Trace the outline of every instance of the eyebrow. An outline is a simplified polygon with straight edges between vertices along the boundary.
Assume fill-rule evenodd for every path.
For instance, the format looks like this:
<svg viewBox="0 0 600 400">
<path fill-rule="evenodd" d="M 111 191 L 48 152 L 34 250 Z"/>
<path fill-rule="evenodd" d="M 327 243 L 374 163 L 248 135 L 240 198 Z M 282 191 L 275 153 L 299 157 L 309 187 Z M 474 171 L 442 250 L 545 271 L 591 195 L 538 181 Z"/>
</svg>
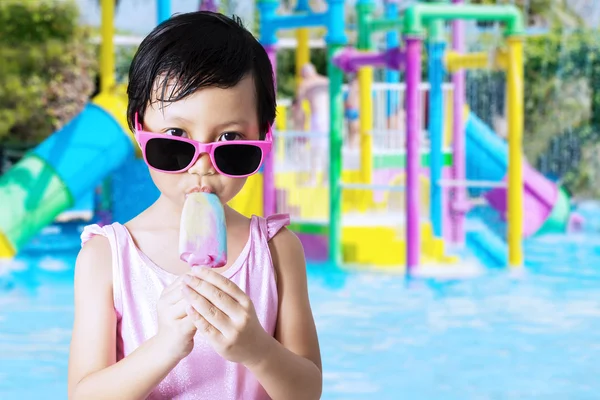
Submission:
<svg viewBox="0 0 600 400">
<path fill-rule="evenodd" d="M 250 124 L 249 120 L 243 119 L 234 119 L 227 121 L 214 125 L 214 130 L 222 130 L 227 127 L 235 125 L 241 126 L 247 128 Z M 171 121 L 175 121 L 180 122 L 184 124 L 189 124 L 193 126 L 194 122 L 188 119 L 183 116 L 177 115 L 172 115 L 170 116 L 166 116 L 166 122 Z"/>
<path fill-rule="evenodd" d="M 174 116 L 168 116 L 165 120 L 167 121 L 171 120 L 181 122 L 188 124 L 192 124 L 192 121 L 191 121 L 184 117 L 176 115 L 172 115 Z"/>
<path fill-rule="evenodd" d="M 246 128 L 249 124 L 250 123 L 246 120 L 242 119 L 237 119 L 239 120 L 232 120 L 221 123 L 216 125 L 215 128 L 218 130 L 224 129 L 224 128 L 229 126 L 236 125 L 242 126 Z"/>
</svg>

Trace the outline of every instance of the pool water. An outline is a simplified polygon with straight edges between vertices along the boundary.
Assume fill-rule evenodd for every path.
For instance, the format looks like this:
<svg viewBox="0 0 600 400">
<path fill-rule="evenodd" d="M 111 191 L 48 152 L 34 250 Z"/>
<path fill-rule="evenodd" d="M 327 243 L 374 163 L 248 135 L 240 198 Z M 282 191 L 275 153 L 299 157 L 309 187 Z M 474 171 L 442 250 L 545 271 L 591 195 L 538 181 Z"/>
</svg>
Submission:
<svg viewBox="0 0 600 400">
<path fill-rule="evenodd" d="M 324 370 L 324 399 L 598 399 L 600 387 L 600 266 L 600 208 L 582 209 L 589 222 L 586 232 L 574 235 L 554 235 L 528 240 L 525 246 L 527 265 L 525 273 L 517 275 L 496 269 L 465 279 L 405 279 L 400 276 L 361 272 L 347 273 L 332 266 L 308 265 L 310 296 L 319 334 Z M 0 275 L 0 399 L 66 399 L 68 349 L 72 319 L 72 268 L 75 258 L 77 238 L 74 234 L 60 240 L 64 249 L 50 256 L 44 251 L 29 252 L 10 264 L 11 273 Z"/>
</svg>

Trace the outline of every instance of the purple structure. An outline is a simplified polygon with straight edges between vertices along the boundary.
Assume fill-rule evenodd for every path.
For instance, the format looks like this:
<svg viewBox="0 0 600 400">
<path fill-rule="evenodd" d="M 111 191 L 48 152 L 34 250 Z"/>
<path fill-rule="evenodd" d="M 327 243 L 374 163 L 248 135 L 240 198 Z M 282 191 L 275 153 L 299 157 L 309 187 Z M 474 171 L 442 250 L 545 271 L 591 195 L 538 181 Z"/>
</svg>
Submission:
<svg viewBox="0 0 600 400">
<path fill-rule="evenodd" d="M 348 47 L 339 52 L 333 59 L 333 63 L 339 68 L 347 73 L 356 72 L 361 66 L 385 67 L 389 69 L 399 70 L 403 70 L 405 66 L 406 55 L 405 52 L 398 48 L 389 49 L 383 52 L 368 52 L 360 51 L 354 48 Z"/>
<path fill-rule="evenodd" d="M 465 125 L 463 116 L 465 103 L 465 70 L 459 70 L 453 74 L 452 79 L 454 88 L 453 97 L 453 125 L 452 148 L 453 157 L 452 176 L 452 180 L 457 181 L 464 181 L 466 177 Z M 465 214 L 468 210 L 466 191 L 465 187 L 457 186 L 453 186 L 450 191 L 450 213 L 451 223 L 444 223 L 443 226 L 450 227 L 449 238 L 450 242 L 455 243 L 463 243 L 465 238 L 464 225 L 464 220 Z M 460 54 L 464 53 L 465 49 L 465 28 L 464 21 L 454 19 L 452 33 L 452 45 L 454 50 Z M 453 0 L 453 4 L 462 4 L 464 0 Z"/>
<path fill-rule="evenodd" d="M 523 164 L 524 188 L 525 193 L 524 200 L 524 213 L 526 216 L 526 222 L 523 227 L 523 236 L 527 237 L 536 233 L 546 221 L 550 215 L 557 201 L 559 194 L 559 189 L 557 185 L 545 177 L 539 172 L 533 168 L 525 161 Z M 503 220 L 506 220 L 507 205 L 507 189 L 502 187 L 493 189 L 484 195 L 491 207 L 499 211 Z"/>
<path fill-rule="evenodd" d="M 419 172 L 420 162 L 419 158 L 420 114 L 420 97 L 419 88 L 421 80 L 421 61 L 422 41 L 420 37 L 406 37 L 406 69 L 405 73 L 406 87 L 406 149 L 407 153 L 406 170 L 406 231 L 407 265 L 409 271 L 419 266 L 420 260 L 420 229 L 419 222 L 420 218 L 419 201 Z"/>
<path fill-rule="evenodd" d="M 217 12 L 218 10 L 216 3 L 212 0 L 201 0 L 199 8 L 199 11 L 206 11 Z"/>
<path fill-rule="evenodd" d="M 276 195 L 273 152 L 272 150 L 265 158 L 263 166 L 263 208 L 264 216 L 272 215 L 276 213 Z M 265 49 L 272 65 L 275 85 L 277 81 L 277 60 L 276 45 L 267 45 Z M 274 124 L 272 128 L 274 137 L 275 135 L 275 128 Z M 276 148 L 274 144 L 272 148 Z M 277 89 L 275 86 L 275 93 Z M 275 136 L 273 140 L 276 141 Z"/>
</svg>

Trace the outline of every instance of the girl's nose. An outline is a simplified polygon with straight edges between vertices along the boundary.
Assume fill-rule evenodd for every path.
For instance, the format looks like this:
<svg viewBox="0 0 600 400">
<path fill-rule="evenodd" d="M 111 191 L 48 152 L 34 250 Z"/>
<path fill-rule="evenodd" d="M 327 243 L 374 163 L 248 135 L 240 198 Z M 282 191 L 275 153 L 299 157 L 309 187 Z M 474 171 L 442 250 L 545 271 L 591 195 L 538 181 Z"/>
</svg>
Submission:
<svg viewBox="0 0 600 400">
<path fill-rule="evenodd" d="M 216 171 L 211 161 L 209 154 L 205 153 L 202 153 L 188 171 L 189 173 L 199 175 L 199 176 L 212 175 L 216 173 Z"/>
</svg>

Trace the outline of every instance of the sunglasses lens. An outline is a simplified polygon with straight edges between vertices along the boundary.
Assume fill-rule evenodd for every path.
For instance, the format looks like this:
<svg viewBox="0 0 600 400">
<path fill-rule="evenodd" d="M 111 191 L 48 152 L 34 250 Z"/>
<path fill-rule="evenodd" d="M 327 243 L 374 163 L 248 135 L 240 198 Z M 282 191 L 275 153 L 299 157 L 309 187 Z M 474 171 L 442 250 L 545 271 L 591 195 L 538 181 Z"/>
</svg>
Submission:
<svg viewBox="0 0 600 400">
<path fill-rule="evenodd" d="M 152 138 L 146 143 L 146 158 L 149 165 L 156 169 L 170 172 L 184 170 L 192 161 L 195 153 L 195 149 L 193 145 L 189 143 L 170 139 Z"/>
<path fill-rule="evenodd" d="M 258 147 L 253 145 L 237 144 L 227 144 L 215 148 L 214 153 L 215 162 L 222 173 L 233 176 L 240 176 L 252 174 L 257 171 L 260 165 L 262 157 L 262 150 Z"/>
</svg>

